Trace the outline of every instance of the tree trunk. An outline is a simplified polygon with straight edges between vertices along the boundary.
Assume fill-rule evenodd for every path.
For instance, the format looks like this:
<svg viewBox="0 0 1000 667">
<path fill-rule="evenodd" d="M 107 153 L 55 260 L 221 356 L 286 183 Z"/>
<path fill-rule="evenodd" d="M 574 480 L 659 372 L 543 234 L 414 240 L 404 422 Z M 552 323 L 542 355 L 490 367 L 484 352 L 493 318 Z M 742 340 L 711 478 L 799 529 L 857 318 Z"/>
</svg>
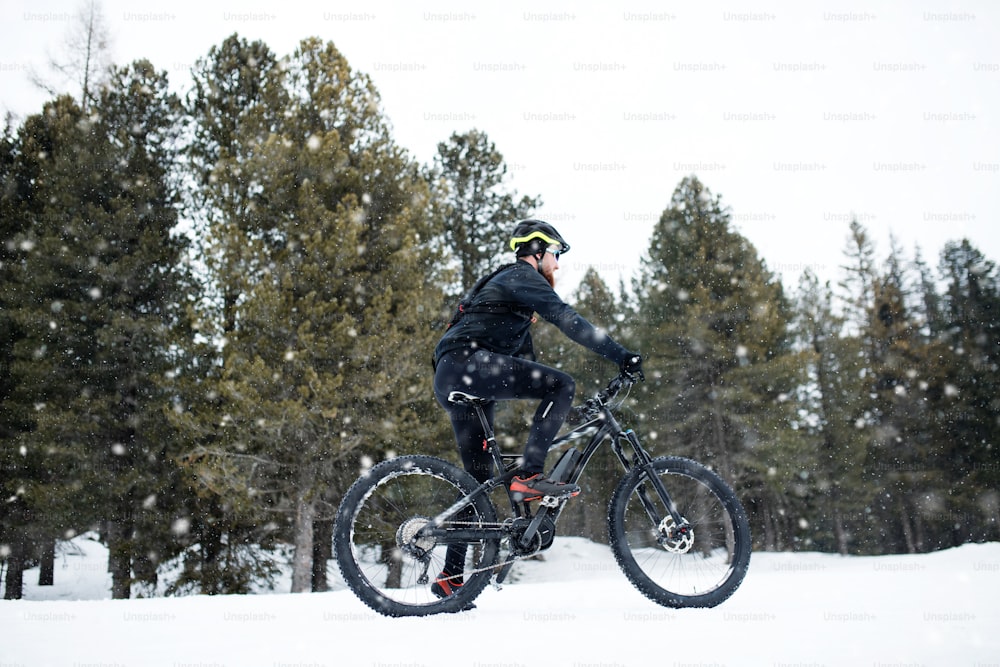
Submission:
<svg viewBox="0 0 1000 667">
<path fill-rule="evenodd" d="M 838 553 L 841 555 L 848 555 L 848 543 L 849 541 L 848 534 L 844 526 L 843 518 L 841 512 L 835 509 L 833 518 L 834 530 L 835 535 L 838 548 Z"/>
<path fill-rule="evenodd" d="M 914 535 L 914 540 L 917 553 L 924 553 L 928 550 L 925 527 L 922 515 L 918 512 L 914 512 L 910 515 L 913 517 Z M 939 541 L 931 548 L 939 548 L 942 546 Z M 911 502 L 909 506 L 914 507 L 918 506 L 918 502 Z"/>
<path fill-rule="evenodd" d="M 292 565 L 292 572 L 291 593 L 307 592 L 311 589 L 313 570 L 313 550 L 314 546 L 313 533 L 314 529 L 313 525 L 316 512 L 316 501 L 314 495 L 309 488 L 300 489 L 296 504 L 296 510 L 294 528 L 294 545 L 295 549 Z"/>
<path fill-rule="evenodd" d="M 222 531 L 213 518 L 223 516 L 223 512 L 217 497 L 213 496 L 209 501 L 204 515 L 207 519 L 199 526 L 199 537 L 198 542 L 201 547 L 201 588 L 203 593 L 210 595 L 218 594 L 223 592 L 223 582 L 221 574 L 220 559 L 223 550 L 222 537 Z"/>
<path fill-rule="evenodd" d="M 43 547 L 40 563 L 38 586 L 53 586 L 54 584 L 55 540 L 48 540 Z"/>
<path fill-rule="evenodd" d="M 904 502 L 900 494 L 898 497 L 899 516 L 907 547 L 908 553 L 913 554 L 917 553 L 915 541 L 912 528 Z"/>
<path fill-rule="evenodd" d="M 832 516 L 833 530 L 837 546 L 838 554 L 847 556 L 848 552 L 849 535 L 844 526 L 843 514 L 841 508 L 843 505 L 843 493 L 841 488 L 836 481 L 831 481 L 831 486 L 829 494 L 830 504 L 832 508 Z M 824 440 L 829 443 L 829 436 Z"/>
<path fill-rule="evenodd" d="M 778 524 L 774 510 L 767 501 L 763 501 L 766 507 L 765 514 L 765 551 L 778 551 Z"/>
<path fill-rule="evenodd" d="M 333 520 L 316 519 L 313 525 L 313 549 L 312 572 L 312 592 L 325 592 L 329 590 L 329 585 L 327 577 L 327 564 L 332 556 L 332 546 Z"/>
<path fill-rule="evenodd" d="M 387 568 L 385 588 L 400 588 L 402 581 L 402 562 L 397 545 L 393 542 L 382 544 L 382 550 L 381 561 Z"/>
<path fill-rule="evenodd" d="M 126 521 L 119 519 L 108 521 L 109 565 L 109 571 L 112 576 L 112 599 L 129 599 L 131 587 L 131 549 L 129 542 L 130 527 Z"/>
<path fill-rule="evenodd" d="M 7 558 L 7 571 L 5 575 L 5 590 L 4 599 L 10 600 L 21 599 L 23 595 L 23 574 L 25 562 L 23 536 L 15 529 L 15 539 L 11 541 L 10 547 L 11 549 L 10 554 Z"/>
<path fill-rule="evenodd" d="M 847 555 L 849 538 L 845 529 L 841 508 L 843 504 L 843 493 L 838 481 L 835 462 L 837 452 L 842 450 L 828 423 L 823 430 L 822 451 L 824 455 L 819 458 L 822 462 L 823 472 L 830 484 L 830 503 L 833 508 L 833 529 L 839 555 Z M 835 412 L 831 395 L 833 385 L 830 379 L 830 372 L 826 358 L 826 346 L 818 332 L 814 332 L 812 338 L 812 347 L 816 354 L 816 368 L 820 397 L 820 406 L 823 416 L 828 419 Z"/>
<path fill-rule="evenodd" d="M 735 478 L 734 469 L 732 464 L 728 445 L 727 430 L 726 424 L 718 405 L 712 406 L 713 436 L 715 452 L 718 457 L 719 467 L 717 471 L 727 482 L 731 484 Z M 709 386 L 713 395 L 719 391 L 714 382 Z"/>
</svg>

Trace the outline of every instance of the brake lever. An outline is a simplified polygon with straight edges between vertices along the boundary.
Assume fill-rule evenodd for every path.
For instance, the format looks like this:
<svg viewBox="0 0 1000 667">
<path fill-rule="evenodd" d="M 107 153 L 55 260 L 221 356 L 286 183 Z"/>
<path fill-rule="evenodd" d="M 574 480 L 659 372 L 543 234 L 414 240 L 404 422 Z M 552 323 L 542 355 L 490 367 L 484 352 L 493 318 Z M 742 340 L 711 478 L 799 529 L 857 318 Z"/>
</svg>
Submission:
<svg viewBox="0 0 1000 667">
<path fill-rule="evenodd" d="M 634 385 L 639 382 L 644 382 L 645 378 L 643 370 L 640 370 L 633 373 L 625 371 L 622 371 L 622 376 L 626 378 L 629 383 Z"/>
</svg>

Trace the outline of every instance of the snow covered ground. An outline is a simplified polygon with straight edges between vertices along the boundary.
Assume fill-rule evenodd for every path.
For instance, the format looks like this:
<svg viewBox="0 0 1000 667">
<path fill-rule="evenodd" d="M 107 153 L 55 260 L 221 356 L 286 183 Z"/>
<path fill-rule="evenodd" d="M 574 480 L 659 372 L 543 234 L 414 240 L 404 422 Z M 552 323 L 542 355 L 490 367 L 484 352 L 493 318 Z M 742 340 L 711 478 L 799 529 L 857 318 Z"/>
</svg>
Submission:
<svg viewBox="0 0 1000 667">
<path fill-rule="evenodd" d="M 396 619 L 375 615 L 340 584 L 330 593 L 110 600 L 105 550 L 95 543 L 77 539 L 78 549 L 58 556 L 55 587 L 36 587 L 37 571 L 28 572 L 24 601 L 0 601 L 0 666 L 184 666 L 473 667 L 584 667 L 750 665 L 785 667 L 809 665 L 928 666 L 1000 666 L 1000 543 L 972 545 L 920 556 L 842 557 L 826 554 L 755 553 L 744 584 L 728 602 L 713 610 L 673 610 L 657 606 L 636 592 L 621 574 L 607 548 L 576 538 L 558 537 L 543 561 L 520 562 L 501 591 L 489 588 L 478 598 L 476 610 L 457 615 Z"/>
</svg>

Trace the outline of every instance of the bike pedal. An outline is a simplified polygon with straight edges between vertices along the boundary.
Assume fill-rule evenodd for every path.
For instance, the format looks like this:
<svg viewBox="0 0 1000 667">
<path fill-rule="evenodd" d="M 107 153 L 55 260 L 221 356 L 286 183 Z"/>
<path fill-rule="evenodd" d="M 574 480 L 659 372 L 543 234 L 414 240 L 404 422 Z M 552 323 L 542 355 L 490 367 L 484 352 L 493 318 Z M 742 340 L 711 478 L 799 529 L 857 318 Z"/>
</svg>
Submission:
<svg viewBox="0 0 1000 667">
<path fill-rule="evenodd" d="M 545 496 L 540 499 L 540 505 L 544 507 L 551 508 L 558 508 L 560 501 L 569 496 Z"/>
</svg>

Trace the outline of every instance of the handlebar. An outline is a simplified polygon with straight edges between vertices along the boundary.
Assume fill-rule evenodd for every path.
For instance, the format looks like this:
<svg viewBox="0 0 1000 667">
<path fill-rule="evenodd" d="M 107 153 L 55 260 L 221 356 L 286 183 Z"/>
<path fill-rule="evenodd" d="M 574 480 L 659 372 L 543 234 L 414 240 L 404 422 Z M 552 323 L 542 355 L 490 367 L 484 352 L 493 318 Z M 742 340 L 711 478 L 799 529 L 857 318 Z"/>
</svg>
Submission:
<svg viewBox="0 0 1000 667">
<path fill-rule="evenodd" d="M 600 413 L 600 409 L 610 403 L 624 390 L 628 390 L 634 384 L 643 379 L 642 375 L 629 373 L 623 371 L 610 380 L 605 388 L 597 392 L 595 396 L 586 400 L 582 405 L 574 409 L 578 417 L 585 421 L 593 419 Z"/>
</svg>

